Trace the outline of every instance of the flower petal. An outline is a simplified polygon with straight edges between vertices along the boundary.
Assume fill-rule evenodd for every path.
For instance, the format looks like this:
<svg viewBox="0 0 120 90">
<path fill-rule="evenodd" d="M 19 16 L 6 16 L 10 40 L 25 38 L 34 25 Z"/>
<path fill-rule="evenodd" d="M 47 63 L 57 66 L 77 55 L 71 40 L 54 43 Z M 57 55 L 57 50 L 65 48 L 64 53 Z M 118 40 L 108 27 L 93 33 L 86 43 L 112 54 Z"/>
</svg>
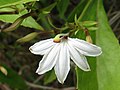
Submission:
<svg viewBox="0 0 120 90">
<path fill-rule="evenodd" d="M 56 44 L 54 48 L 46 54 L 45 54 L 39 64 L 39 66 L 36 72 L 36 73 L 41 74 L 42 74 L 52 69 L 56 63 L 56 62 L 58 59 L 60 47 L 59 44 Z"/>
<path fill-rule="evenodd" d="M 63 41 L 61 44 L 61 48 L 59 56 L 59 60 L 57 61 L 54 69 L 55 69 L 55 73 L 59 82 L 63 84 L 65 80 L 66 79 L 70 69 L 70 58 L 67 46 L 66 45 Z"/>
<path fill-rule="evenodd" d="M 31 46 L 29 49 L 33 54 L 43 55 L 51 50 L 56 43 L 53 42 L 53 39 L 49 39 L 41 41 L 40 41 Z"/>
<path fill-rule="evenodd" d="M 77 39 L 73 39 L 69 38 L 68 42 L 70 42 L 73 46 L 74 47 L 82 54 L 88 56 L 98 56 L 102 53 L 101 48 L 97 46 L 87 42 L 83 40 Z"/>
<path fill-rule="evenodd" d="M 69 49 L 70 55 L 71 58 L 78 67 L 85 71 L 90 71 L 90 68 L 88 63 L 86 57 L 78 52 L 74 47 L 75 46 L 72 46 L 71 42 L 68 42 L 68 45 L 67 45 Z"/>
</svg>

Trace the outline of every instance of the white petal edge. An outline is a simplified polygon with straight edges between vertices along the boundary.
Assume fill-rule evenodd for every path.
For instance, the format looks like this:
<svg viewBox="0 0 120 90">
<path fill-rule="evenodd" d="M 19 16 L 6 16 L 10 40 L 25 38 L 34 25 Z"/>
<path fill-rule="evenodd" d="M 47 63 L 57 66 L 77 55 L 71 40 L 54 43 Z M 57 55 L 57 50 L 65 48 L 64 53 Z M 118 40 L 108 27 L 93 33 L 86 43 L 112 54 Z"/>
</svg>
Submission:
<svg viewBox="0 0 120 90">
<path fill-rule="evenodd" d="M 60 46 L 58 45 L 60 44 L 56 44 L 54 48 L 49 52 L 43 56 L 42 60 L 40 61 L 38 69 L 37 68 L 36 73 L 41 74 L 43 74 L 48 71 L 52 69 L 55 65 L 58 59 Z"/>
<path fill-rule="evenodd" d="M 36 43 L 29 48 L 29 49 L 31 52 L 31 53 L 39 55 L 43 55 L 48 52 L 53 48 L 56 43 L 53 42 L 53 39 L 46 39 L 48 40 L 43 40 Z"/>
<path fill-rule="evenodd" d="M 54 70 L 55 68 L 55 73 L 59 82 L 63 84 L 66 79 L 68 74 L 70 70 L 70 57 L 68 49 L 66 45 L 67 44 L 63 42 L 62 44 L 61 42 L 61 48 L 59 56 L 59 59 L 56 64 Z"/>
<path fill-rule="evenodd" d="M 69 49 L 71 59 L 73 60 L 76 65 L 84 71 L 90 71 L 90 68 L 88 63 L 86 57 L 78 52 L 74 47 L 73 45 L 72 47 L 72 45 L 69 41 L 67 46 Z"/>
<path fill-rule="evenodd" d="M 87 42 L 83 40 L 78 39 L 76 38 L 77 39 L 69 38 L 68 42 L 70 42 L 73 46 L 74 47 L 82 54 L 87 56 L 91 56 L 96 57 L 94 56 L 99 56 L 102 52 L 101 48 L 97 46 Z"/>
</svg>

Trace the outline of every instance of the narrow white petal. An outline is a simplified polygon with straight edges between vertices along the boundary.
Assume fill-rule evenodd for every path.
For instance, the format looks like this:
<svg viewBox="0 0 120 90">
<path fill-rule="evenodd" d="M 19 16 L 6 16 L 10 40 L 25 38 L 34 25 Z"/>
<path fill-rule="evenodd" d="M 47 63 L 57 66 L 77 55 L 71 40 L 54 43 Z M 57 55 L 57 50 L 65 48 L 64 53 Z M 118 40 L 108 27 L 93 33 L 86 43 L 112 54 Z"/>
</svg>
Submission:
<svg viewBox="0 0 120 90">
<path fill-rule="evenodd" d="M 74 47 L 75 46 L 72 46 L 70 42 L 68 42 L 68 46 L 70 54 L 70 56 L 71 58 L 78 67 L 85 71 L 90 71 L 90 68 L 85 56 L 79 53 Z"/>
<path fill-rule="evenodd" d="M 57 62 L 55 66 L 55 73 L 59 82 L 63 84 L 65 80 L 66 79 L 70 69 L 70 58 L 69 54 L 68 49 L 65 43 L 61 43 L 61 48 L 59 56 L 59 60 Z"/>
<path fill-rule="evenodd" d="M 56 44 L 54 48 L 49 52 L 43 56 L 42 60 L 40 61 L 39 66 L 36 72 L 36 73 L 41 74 L 42 74 L 52 69 L 56 63 L 56 62 L 58 59 L 59 52 L 60 48 L 59 44 Z"/>
<path fill-rule="evenodd" d="M 68 43 L 69 41 L 71 45 L 72 44 L 80 53 L 85 55 L 88 56 L 98 56 L 102 53 L 101 48 L 97 46 L 87 42 L 83 40 L 77 39 L 73 39 L 69 38 Z"/>
<path fill-rule="evenodd" d="M 34 54 L 43 55 L 48 52 L 53 48 L 56 43 L 53 42 L 53 39 L 46 39 L 48 40 L 43 40 L 36 43 L 29 48 L 30 51 Z"/>
</svg>

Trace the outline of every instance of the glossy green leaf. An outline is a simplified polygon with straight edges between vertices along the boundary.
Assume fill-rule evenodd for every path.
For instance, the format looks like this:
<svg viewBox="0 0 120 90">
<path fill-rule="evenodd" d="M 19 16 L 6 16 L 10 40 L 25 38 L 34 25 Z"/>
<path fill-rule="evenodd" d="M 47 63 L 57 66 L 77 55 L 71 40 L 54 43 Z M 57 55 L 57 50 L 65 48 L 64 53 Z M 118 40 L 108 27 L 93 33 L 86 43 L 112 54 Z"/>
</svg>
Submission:
<svg viewBox="0 0 120 90">
<path fill-rule="evenodd" d="M 0 81 L 1 83 L 5 83 L 9 85 L 11 87 L 15 89 L 22 90 L 27 90 L 27 86 L 25 82 L 21 77 L 22 76 L 20 76 L 14 71 L 5 65 L 3 65 L 4 67 L 4 69 L 5 67 L 8 73 L 7 76 L 5 75 L 0 71 Z"/>
<path fill-rule="evenodd" d="M 0 0 L 0 8 L 13 5 L 22 4 L 34 1 L 38 1 L 36 0 Z"/>
<path fill-rule="evenodd" d="M 113 33 L 108 23 L 107 17 L 103 6 L 102 0 L 98 0 L 97 15 L 99 26 L 99 30 L 97 30 L 96 35 L 97 36 L 96 39 L 97 44 L 102 48 L 103 52 L 103 54 L 98 58 L 97 59 L 97 69 L 98 85 L 99 86 L 98 89 L 101 90 L 120 90 L 120 64 L 119 66 L 120 62 L 120 47 L 119 43 L 117 39 Z"/>
<path fill-rule="evenodd" d="M 16 19 L 25 14 L 29 12 L 25 9 L 25 10 L 22 11 L 18 14 L 10 14 L 0 15 L 0 20 L 4 22 L 13 23 Z M 31 16 L 25 19 L 24 20 L 21 25 L 26 26 L 24 27 L 34 28 L 39 30 L 43 30 L 42 26 L 40 26 Z M 16 7 L 19 9 L 23 9 L 25 7 L 22 5 L 17 5 Z"/>
</svg>

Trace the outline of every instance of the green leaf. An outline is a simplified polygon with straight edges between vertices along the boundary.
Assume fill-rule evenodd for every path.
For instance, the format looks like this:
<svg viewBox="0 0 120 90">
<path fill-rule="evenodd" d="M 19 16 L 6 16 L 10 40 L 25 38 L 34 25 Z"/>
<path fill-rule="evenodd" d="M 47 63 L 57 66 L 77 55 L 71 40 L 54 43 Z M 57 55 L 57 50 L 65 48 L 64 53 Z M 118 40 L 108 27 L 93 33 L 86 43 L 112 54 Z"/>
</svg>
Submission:
<svg viewBox="0 0 120 90">
<path fill-rule="evenodd" d="M 96 69 L 96 58 L 88 57 L 87 58 L 87 59 L 89 63 L 91 70 L 90 72 L 85 72 L 80 69 L 77 67 L 76 71 L 77 77 L 77 86 L 78 90 L 98 90 L 97 74 Z M 97 4 L 97 0 L 92 0 L 92 2 L 90 1 L 86 3 L 86 4 L 90 3 L 88 8 L 86 9 L 84 6 L 85 11 L 83 10 L 85 12 L 81 12 L 82 14 L 83 15 L 79 17 L 81 17 L 80 21 L 93 20 L 93 21 L 96 20 L 96 12 Z M 95 32 L 90 32 L 90 34 L 94 42 L 95 42 Z M 82 38 L 86 36 L 83 36 L 85 35 L 81 36 L 81 33 L 77 33 L 79 34 L 75 37 L 81 38 L 82 37 Z M 81 37 L 79 37 L 80 35 Z"/>
<path fill-rule="evenodd" d="M 49 24 L 46 16 L 49 14 L 56 5 L 58 3 L 54 2 L 56 3 L 53 3 L 46 7 L 42 9 L 41 8 L 41 13 L 39 13 L 37 21 L 38 20 L 40 20 L 42 25 L 43 25 L 45 29 L 50 30 L 51 30 L 50 24 Z"/>
<path fill-rule="evenodd" d="M 43 30 L 43 28 L 31 17 L 29 17 L 27 18 L 23 21 L 21 25 L 26 26 L 24 27 L 34 28 L 39 30 Z M 22 15 L 17 15 L 19 14 L 15 15 L 0 15 L 0 20 L 4 22 L 13 23 L 16 19 L 20 17 Z"/>
<path fill-rule="evenodd" d="M 27 18 L 23 21 L 22 25 L 26 27 L 33 28 L 40 30 L 44 30 L 43 27 L 36 22 L 35 19 L 31 18 L 33 17 L 29 17 Z"/>
<path fill-rule="evenodd" d="M 34 1 L 38 1 L 36 0 L 0 0 L 0 8 L 13 5 L 22 4 Z"/>
<path fill-rule="evenodd" d="M 6 8 L 0 8 L 0 12 L 14 12 L 15 10 L 15 9 L 8 7 L 4 7 Z"/>
<path fill-rule="evenodd" d="M 56 76 L 54 70 L 52 70 L 50 71 L 45 74 L 44 83 L 45 85 L 50 83 L 56 79 Z"/>
<path fill-rule="evenodd" d="M 47 30 L 51 30 L 51 27 L 49 23 L 45 14 L 39 14 L 39 18 L 43 27 Z"/>
<path fill-rule="evenodd" d="M 87 58 L 88 60 L 89 66 L 90 64 L 91 71 L 87 72 L 85 72 L 81 70 L 77 67 L 76 69 L 77 77 L 77 89 L 80 90 L 98 90 L 97 76 L 96 69 L 96 59 L 94 58 Z"/>
<path fill-rule="evenodd" d="M 28 13 L 26 16 L 26 14 L 16 19 L 12 24 L 13 25 L 11 25 L 3 30 L 3 32 L 7 32 L 12 31 L 19 27 L 19 26 L 28 15 Z"/>
<path fill-rule="evenodd" d="M 120 90 L 120 64 L 119 66 L 120 60 L 120 46 L 118 41 L 112 31 L 108 23 L 107 17 L 103 6 L 102 0 L 98 0 L 97 15 L 99 26 L 99 30 L 97 30 L 96 35 L 97 35 L 96 40 L 97 44 L 102 48 L 103 52 L 103 53 L 97 60 L 97 72 L 98 82 L 99 88 L 97 89 L 102 90 Z"/>
<path fill-rule="evenodd" d="M 78 4 L 73 10 L 70 14 L 67 19 L 69 22 L 74 21 L 74 19 L 75 15 L 79 16 L 82 12 L 86 4 L 89 0 L 81 0 Z"/>
<path fill-rule="evenodd" d="M 59 12 L 59 16 L 62 18 L 66 17 L 64 15 L 67 9 L 69 4 L 69 0 L 60 0 L 57 5 L 57 8 Z"/>
<path fill-rule="evenodd" d="M 23 90 L 27 90 L 27 86 L 25 82 L 21 77 L 22 76 L 20 76 L 14 71 L 5 65 L 1 65 L 4 66 L 4 69 L 5 67 L 8 73 L 7 76 L 5 75 L 0 71 L 0 81 L 1 83 L 5 83 L 9 85 L 11 87 L 15 89 Z"/>
<path fill-rule="evenodd" d="M 25 10 L 22 11 L 18 14 L 10 14 L 0 15 L 0 20 L 4 22 L 13 23 L 16 19 L 25 14 L 29 12 L 25 9 Z M 42 26 L 40 26 L 31 16 L 25 19 L 24 20 L 21 25 L 26 26 L 24 27 L 34 28 L 39 30 L 43 30 Z M 17 5 L 16 7 L 19 9 L 23 9 L 25 7 L 22 5 Z"/>
<path fill-rule="evenodd" d="M 96 35 L 96 41 L 97 45 L 101 47 L 103 52 L 101 56 L 97 57 L 97 59 L 95 58 L 88 58 L 88 59 L 89 65 L 90 63 L 91 71 L 89 72 L 84 72 L 78 68 L 77 67 L 76 73 L 77 71 L 77 85 L 79 90 L 119 90 L 120 88 L 119 84 L 120 80 L 120 74 L 119 69 L 120 71 L 120 66 L 117 64 L 120 63 L 119 56 L 120 58 L 120 46 L 117 39 L 116 38 L 111 29 L 108 23 L 107 17 L 103 7 L 102 0 L 92 0 L 91 4 L 89 6 L 85 11 L 86 12 L 81 12 L 83 13 L 81 19 L 80 17 L 80 21 L 91 20 L 95 20 L 97 15 L 99 30 L 96 30 L 96 33 L 92 32 L 91 31 L 91 36 L 94 38 Z"/>
</svg>

